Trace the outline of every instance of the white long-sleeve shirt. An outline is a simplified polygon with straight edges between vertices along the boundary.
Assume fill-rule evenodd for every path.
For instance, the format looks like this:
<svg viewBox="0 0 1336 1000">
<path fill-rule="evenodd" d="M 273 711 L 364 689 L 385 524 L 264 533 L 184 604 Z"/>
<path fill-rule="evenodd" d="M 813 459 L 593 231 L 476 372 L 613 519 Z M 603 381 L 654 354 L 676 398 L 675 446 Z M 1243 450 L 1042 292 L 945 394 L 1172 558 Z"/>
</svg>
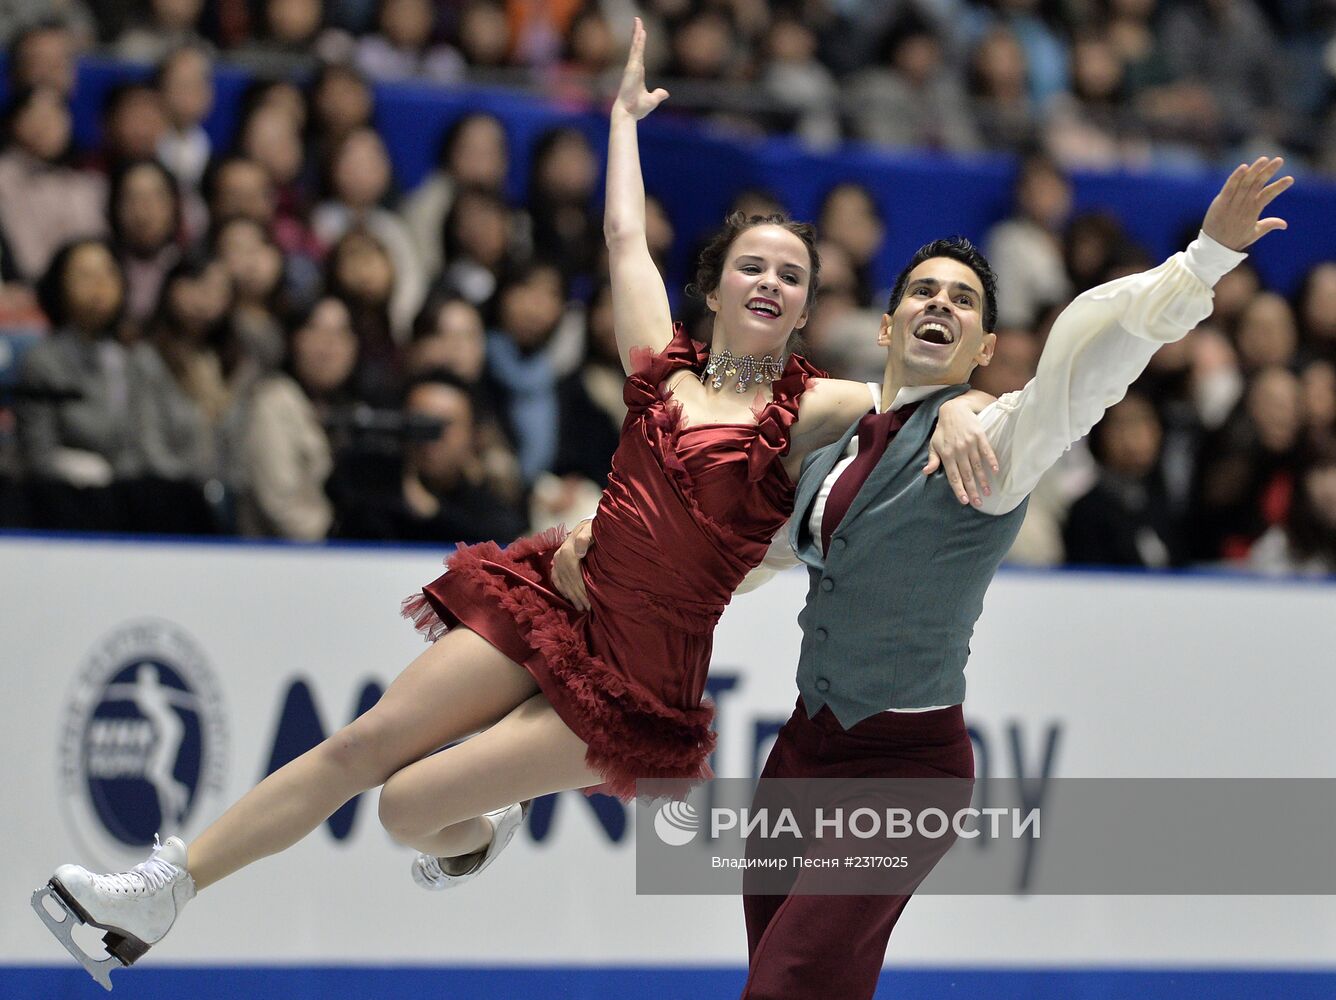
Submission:
<svg viewBox="0 0 1336 1000">
<path fill-rule="evenodd" d="M 1083 293 L 1064 309 L 1053 325 L 1035 375 L 1021 390 L 1004 395 L 978 414 L 998 462 L 999 471 L 990 475 L 991 495 L 982 499 L 981 511 L 998 516 L 1013 510 L 1034 489 L 1043 473 L 1090 430 L 1108 408 L 1120 400 L 1161 345 L 1180 339 L 1211 313 L 1214 285 L 1247 256 L 1233 251 L 1201 232 L 1191 245 L 1154 269 L 1111 281 Z M 753 589 L 779 570 L 799 562 L 789 546 L 787 525 L 776 537 L 763 563 L 739 586 L 739 592 Z M 858 453 L 858 435 L 853 436 L 845 455 L 825 479 L 808 513 L 811 536 L 819 542 L 826 501 L 836 481 Z M 905 387 L 897 394 L 891 408 L 907 405 L 946 387 L 935 385 Z M 870 382 L 872 409 L 880 408 L 880 386 Z"/>
</svg>

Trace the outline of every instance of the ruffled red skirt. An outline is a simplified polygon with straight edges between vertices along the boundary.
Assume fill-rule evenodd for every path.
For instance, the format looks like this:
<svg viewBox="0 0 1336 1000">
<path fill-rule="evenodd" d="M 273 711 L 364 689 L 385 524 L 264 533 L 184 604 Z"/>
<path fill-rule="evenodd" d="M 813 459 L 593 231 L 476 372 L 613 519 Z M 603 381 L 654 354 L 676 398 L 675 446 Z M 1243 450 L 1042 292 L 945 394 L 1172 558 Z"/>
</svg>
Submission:
<svg viewBox="0 0 1336 1000">
<path fill-rule="evenodd" d="M 447 572 L 403 602 L 403 613 L 430 642 L 462 624 L 528 671 L 564 723 L 588 746 L 586 760 L 604 782 L 585 791 L 634 798 L 637 780 L 679 781 L 682 795 L 692 784 L 713 776 L 708 761 L 717 739 L 710 729 L 714 707 L 707 701 L 686 709 L 669 703 L 664 697 L 608 663 L 590 648 L 590 617 L 576 610 L 551 586 L 551 557 L 568 533 L 560 527 L 518 541 L 503 549 L 491 542 L 459 547 L 446 561 Z"/>
</svg>

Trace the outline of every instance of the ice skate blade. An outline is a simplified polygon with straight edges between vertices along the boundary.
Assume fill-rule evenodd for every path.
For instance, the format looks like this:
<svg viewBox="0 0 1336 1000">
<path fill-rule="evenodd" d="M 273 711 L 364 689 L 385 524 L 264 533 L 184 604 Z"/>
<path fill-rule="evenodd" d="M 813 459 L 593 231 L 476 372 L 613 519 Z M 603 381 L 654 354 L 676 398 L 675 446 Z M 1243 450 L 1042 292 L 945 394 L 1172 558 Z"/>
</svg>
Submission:
<svg viewBox="0 0 1336 1000">
<path fill-rule="evenodd" d="M 146 950 L 110 929 L 103 939 L 113 954 L 103 959 L 97 959 L 85 952 L 73 938 L 73 928 L 76 923 L 96 927 L 100 926 L 88 920 L 77 905 L 65 898 L 53 882 L 32 892 L 31 905 L 48 929 L 66 949 L 106 991 L 113 989 L 110 977 L 111 970 L 129 964 Z M 48 899 L 53 901 L 66 916 L 58 920 L 49 912 L 45 903 Z M 126 961 L 118 956 L 118 950 L 139 951 Z"/>
</svg>

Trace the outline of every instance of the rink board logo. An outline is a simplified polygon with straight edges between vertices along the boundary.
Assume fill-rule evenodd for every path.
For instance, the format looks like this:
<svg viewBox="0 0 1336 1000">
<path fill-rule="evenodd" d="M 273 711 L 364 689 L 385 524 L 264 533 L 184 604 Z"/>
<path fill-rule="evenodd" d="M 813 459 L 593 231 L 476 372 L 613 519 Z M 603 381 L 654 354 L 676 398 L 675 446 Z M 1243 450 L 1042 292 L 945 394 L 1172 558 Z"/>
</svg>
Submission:
<svg viewBox="0 0 1336 1000">
<path fill-rule="evenodd" d="M 166 621 L 143 620 L 127 623 L 99 640 L 84 664 L 69 699 L 62 731 L 60 757 L 62 798 L 75 835 L 96 860 L 109 864 L 140 857 L 157 832 L 164 836 L 188 832 L 213 811 L 223 787 L 226 752 L 226 724 L 218 685 L 201 649 L 185 631 Z"/>
</svg>

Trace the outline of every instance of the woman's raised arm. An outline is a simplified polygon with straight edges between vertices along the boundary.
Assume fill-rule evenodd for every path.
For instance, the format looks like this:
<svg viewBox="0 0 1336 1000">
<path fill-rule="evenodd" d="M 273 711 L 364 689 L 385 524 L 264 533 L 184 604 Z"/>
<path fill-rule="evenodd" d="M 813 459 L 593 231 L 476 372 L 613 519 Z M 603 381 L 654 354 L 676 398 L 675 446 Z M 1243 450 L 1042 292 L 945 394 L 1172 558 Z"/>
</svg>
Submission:
<svg viewBox="0 0 1336 1000">
<path fill-rule="evenodd" d="M 672 318 L 663 279 L 649 253 L 645 227 L 645 196 L 638 151 L 637 123 L 669 96 L 664 89 L 647 92 L 644 82 L 645 29 L 637 17 L 630 52 L 618 94 L 611 109 L 604 228 L 608 248 L 615 333 L 623 369 L 631 371 L 631 349 L 644 346 L 656 351 L 664 349 L 672 338 Z"/>
</svg>

